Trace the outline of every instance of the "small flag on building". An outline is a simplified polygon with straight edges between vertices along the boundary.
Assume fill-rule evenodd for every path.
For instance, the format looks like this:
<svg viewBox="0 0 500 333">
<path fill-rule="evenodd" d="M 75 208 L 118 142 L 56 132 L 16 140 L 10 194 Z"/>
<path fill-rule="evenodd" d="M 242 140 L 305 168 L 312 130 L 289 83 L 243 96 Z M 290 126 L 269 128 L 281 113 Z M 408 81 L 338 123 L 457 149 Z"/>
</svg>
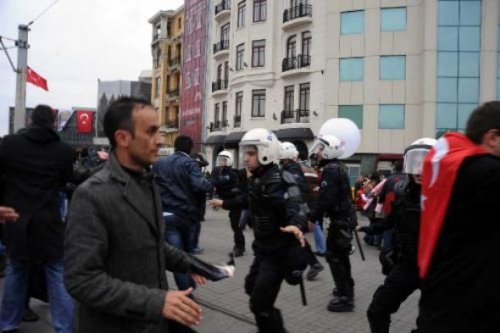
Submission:
<svg viewBox="0 0 500 333">
<path fill-rule="evenodd" d="M 80 133 L 88 133 L 92 132 L 93 117 L 94 113 L 93 111 L 88 111 L 78 110 L 77 112 L 76 110 L 77 124 L 77 132 Z"/>
<path fill-rule="evenodd" d="M 37 73 L 29 67 L 27 67 L 26 76 L 26 81 L 47 91 L 48 91 L 48 87 L 47 80 L 42 77 Z"/>
</svg>

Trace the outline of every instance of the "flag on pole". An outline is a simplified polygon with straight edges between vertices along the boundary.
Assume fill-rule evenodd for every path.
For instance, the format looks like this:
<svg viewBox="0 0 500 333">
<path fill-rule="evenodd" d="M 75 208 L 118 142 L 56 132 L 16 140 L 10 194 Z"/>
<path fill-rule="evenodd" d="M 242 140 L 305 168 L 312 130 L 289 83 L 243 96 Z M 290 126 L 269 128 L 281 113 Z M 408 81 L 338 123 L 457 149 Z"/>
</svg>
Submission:
<svg viewBox="0 0 500 333">
<path fill-rule="evenodd" d="M 91 111 L 78 110 L 77 112 L 76 110 L 77 124 L 77 129 L 78 133 L 88 133 L 92 132 L 93 117 L 94 113 L 95 112 Z"/>
<path fill-rule="evenodd" d="M 47 80 L 42 77 L 28 66 L 27 68 L 26 75 L 26 81 L 47 91 L 48 91 L 48 87 Z"/>
</svg>

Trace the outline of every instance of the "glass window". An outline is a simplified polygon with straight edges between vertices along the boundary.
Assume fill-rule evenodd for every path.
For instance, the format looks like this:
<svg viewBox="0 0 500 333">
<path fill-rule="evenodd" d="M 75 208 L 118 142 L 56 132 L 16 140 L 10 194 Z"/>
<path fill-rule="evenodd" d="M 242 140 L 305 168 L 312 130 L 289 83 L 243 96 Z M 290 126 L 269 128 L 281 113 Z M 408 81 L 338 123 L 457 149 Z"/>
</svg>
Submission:
<svg viewBox="0 0 500 333">
<path fill-rule="evenodd" d="M 459 52 L 459 77 L 479 77 L 479 65 L 480 61 L 479 56 L 479 52 Z"/>
<path fill-rule="evenodd" d="M 379 106 L 379 129 L 405 129 L 405 106 L 396 104 L 383 104 Z"/>
<path fill-rule="evenodd" d="M 303 111 L 309 111 L 310 103 L 310 83 L 303 83 L 305 84 L 300 84 L 299 88 L 300 92 L 299 99 L 299 109 Z"/>
<path fill-rule="evenodd" d="M 458 75 L 458 52 L 438 52 L 438 76 L 457 77 Z"/>
<path fill-rule="evenodd" d="M 294 109 L 294 87 L 292 84 L 291 86 L 287 86 L 285 87 L 284 98 L 284 111 L 289 112 L 293 111 Z"/>
<path fill-rule="evenodd" d="M 479 99 L 479 78 L 458 78 L 458 101 L 462 103 L 476 103 Z"/>
<path fill-rule="evenodd" d="M 302 55 L 305 56 L 310 56 L 311 50 L 311 40 L 312 38 L 311 33 L 310 31 L 306 31 L 302 33 Z"/>
<path fill-rule="evenodd" d="M 438 50 L 443 51 L 458 51 L 458 27 L 438 27 Z"/>
<path fill-rule="evenodd" d="M 218 123 L 220 114 L 220 107 L 219 103 L 217 103 L 215 104 L 214 113 L 214 122 L 217 123 Z"/>
<path fill-rule="evenodd" d="M 459 27 L 459 51 L 480 51 L 480 27 Z"/>
<path fill-rule="evenodd" d="M 460 18 L 459 25 L 464 26 L 479 26 L 481 23 L 481 1 L 460 1 Z"/>
<path fill-rule="evenodd" d="M 236 55 L 236 71 L 242 70 L 243 69 L 244 55 L 244 44 L 241 44 L 237 46 Z"/>
<path fill-rule="evenodd" d="M 357 125 L 359 129 L 363 129 L 363 110 L 362 105 L 340 105 L 339 108 L 339 112 L 338 117 L 341 118 L 347 118 L 351 120 Z"/>
<path fill-rule="evenodd" d="M 457 78 L 442 78 L 438 77 L 437 98 L 438 102 L 457 102 L 457 87 L 458 83 Z"/>
<path fill-rule="evenodd" d="M 227 122 L 227 101 L 223 101 L 225 102 L 222 102 L 222 122 L 224 126 Z"/>
<path fill-rule="evenodd" d="M 360 81 L 364 80 L 364 58 L 344 58 L 340 60 L 340 81 Z"/>
<path fill-rule="evenodd" d="M 240 116 L 241 116 L 242 112 L 243 94 L 243 92 L 240 92 L 236 93 L 236 98 L 235 111 L 235 115 Z"/>
<path fill-rule="evenodd" d="M 458 124 L 457 128 L 462 130 L 466 128 L 466 124 L 469 117 L 472 112 L 477 106 L 477 104 L 459 104 L 458 107 Z"/>
<path fill-rule="evenodd" d="M 267 1 L 265 0 L 254 0 L 253 11 L 253 22 L 261 22 L 266 20 L 267 16 Z"/>
<path fill-rule="evenodd" d="M 228 23 L 221 27 L 221 41 L 229 41 L 230 24 Z"/>
<path fill-rule="evenodd" d="M 252 44 L 252 67 L 264 67 L 265 65 L 265 45 L 266 41 L 264 40 L 259 40 L 257 41 L 253 41 Z"/>
<path fill-rule="evenodd" d="M 265 89 L 262 89 L 258 90 L 253 90 L 252 93 L 252 112 L 251 116 L 254 117 L 263 117 L 266 115 L 265 114 L 266 93 Z"/>
<path fill-rule="evenodd" d="M 406 16 L 406 8 L 381 8 L 381 31 L 402 31 L 406 30 L 407 19 Z"/>
<path fill-rule="evenodd" d="M 380 80 L 404 80 L 406 75 L 406 56 L 380 56 Z"/>
<path fill-rule="evenodd" d="M 438 20 L 438 24 L 441 26 L 457 26 L 459 23 L 459 1 L 439 1 Z"/>
<path fill-rule="evenodd" d="M 364 11 L 353 11 L 351 12 L 345 12 L 341 13 L 340 19 L 341 23 L 341 35 L 364 33 Z"/>
<path fill-rule="evenodd" d="M 437 103 L 436 126 L 438 128 L 449 129 L 453 129 L 457 128 L 457 104 Z"/>
<path fill-rule="evenodd" d="M 296 36 L 294 35 L 290 37 L 289 37 L 287 41 L 287 58 L 294 58 L 296 54 Z"/>
<path fill-rule="evenodd" d="M 238 4 L 238 13 L 237 26 L 238 28 L 241 27 L 245 26 L 245 18 L 246 6 L 246 2 L 244 1 Z"/>
</svg>

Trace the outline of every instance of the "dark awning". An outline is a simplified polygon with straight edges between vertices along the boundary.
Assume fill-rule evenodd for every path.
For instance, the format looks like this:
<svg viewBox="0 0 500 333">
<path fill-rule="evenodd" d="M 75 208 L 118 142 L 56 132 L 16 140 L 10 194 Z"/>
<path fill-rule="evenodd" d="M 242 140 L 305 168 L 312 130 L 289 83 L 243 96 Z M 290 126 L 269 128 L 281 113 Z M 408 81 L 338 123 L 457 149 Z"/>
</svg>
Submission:
<svg viewBox="0 0 500 333">
<path fill-rule="evenodd" d="M 209 136 L 206 141 L 206 144 L 213 145 L 221 145 L 223 144 L 226 137 L 226 135 L 211 135 L 213 136 Z"/>
<path fill-rule="evenodd" d="M 315 137 L 311 129 L 309 128 L 289 128 L 285 129 L 281 129 L 274 132 L 280 141 L 287 140 L 313 140 Z"/>
<path fill-rule="evenodd" d="M 244 131 L 241 131 L 237 132 L 233 132 L 228 135 L 227 136 L 225 139 L 224 144 L 226 148 L 236 148 L 238 145 L 241 139 L 246 132 Z"/>
</svg>

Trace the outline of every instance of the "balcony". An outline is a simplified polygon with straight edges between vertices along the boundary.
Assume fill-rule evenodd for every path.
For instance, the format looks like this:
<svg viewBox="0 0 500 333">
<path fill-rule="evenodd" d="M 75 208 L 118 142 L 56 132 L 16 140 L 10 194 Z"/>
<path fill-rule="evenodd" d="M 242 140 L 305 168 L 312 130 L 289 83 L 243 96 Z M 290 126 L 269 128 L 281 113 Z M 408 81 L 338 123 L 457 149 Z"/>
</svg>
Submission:
<svg viewBox="0 0 500 333">
<path fill-rule="evenodd" d="M 283 13 L 283 29 L 286 30 L 300 25 L 304 25 L 312 23 L 312 5 L 300 4 L 299 5 L 285 10 Z"/>
<path fill-rule="evenodd" d="M 168 63 L 169 67 L 173 68 L 174 67 L 178 68 L 182 61 L 180 56 L 178 57 L 172 58 L 168 60 Z"/>
<path fill-rule="evenodd" d="M 235 115 L 234 118 L 234 126 L 232 127 L 237 128 L 241 127 L 241 115 Z"/>
<path fill-rule="evenodd" d="M 216 58 L 216 59 L 226 55 L 229 55 L 229 40 L 222 40 L 215 44 L 213 44 L 213 57 Z"/>
<path fill-rule="evenodd" d="M 167 99 L 171 100 L 173 99 L 177 99 L 179 97 L 180 93 L 179 87 L 172 89 L 168 89 L 167 92 Z"/>
<path fill-rule="evenodd" d="M 299 55 L 294 57 L 284 58 L 282 62 L 282 77 L 288 76 L 301 73 L 309 73 L 310 71 L 311 60 L 311 56 L 307 55 Z"/>
<path fill-rule="evenodd" d="M 227 120 L 224 120 L 220 121 L 210 122 L 208 128 L 210 132 L 223 131 L 224 131 L 229 127 L 229 123 Z"/>
<path fill-rule="evenodd" d="M 230 15 L 231 9 L 231 1 L 229 0 L 222 0 L 220 3 L 215 6 L 215 18 L 218 22 L 222 20 L 226 17 Z"/>
<path fill-rule="evenodd" d="M 299 109 L 295 110 L 285 110 L 281 112 L 281 124 L 303 123 L 309 123 L 309 114 L 310 114 L 309 110 L 304 110 Z"/>
<path fill-rule="evenodd" d="M 179 127 L 178 123 L 179 125 L 178 119 L 173 119 L 175 120 L 170 120 L 165 123 L 165 128 L 168 130 L 176 129 L 180 128 Z"/>
<path fill-rule="evenodd" d="M 218 80 L 214 82 L 212 82 L 212 95 L 216 95 L 223 94 L 227 92 L 228 84 L 228 80 Z"/>
</svg>

